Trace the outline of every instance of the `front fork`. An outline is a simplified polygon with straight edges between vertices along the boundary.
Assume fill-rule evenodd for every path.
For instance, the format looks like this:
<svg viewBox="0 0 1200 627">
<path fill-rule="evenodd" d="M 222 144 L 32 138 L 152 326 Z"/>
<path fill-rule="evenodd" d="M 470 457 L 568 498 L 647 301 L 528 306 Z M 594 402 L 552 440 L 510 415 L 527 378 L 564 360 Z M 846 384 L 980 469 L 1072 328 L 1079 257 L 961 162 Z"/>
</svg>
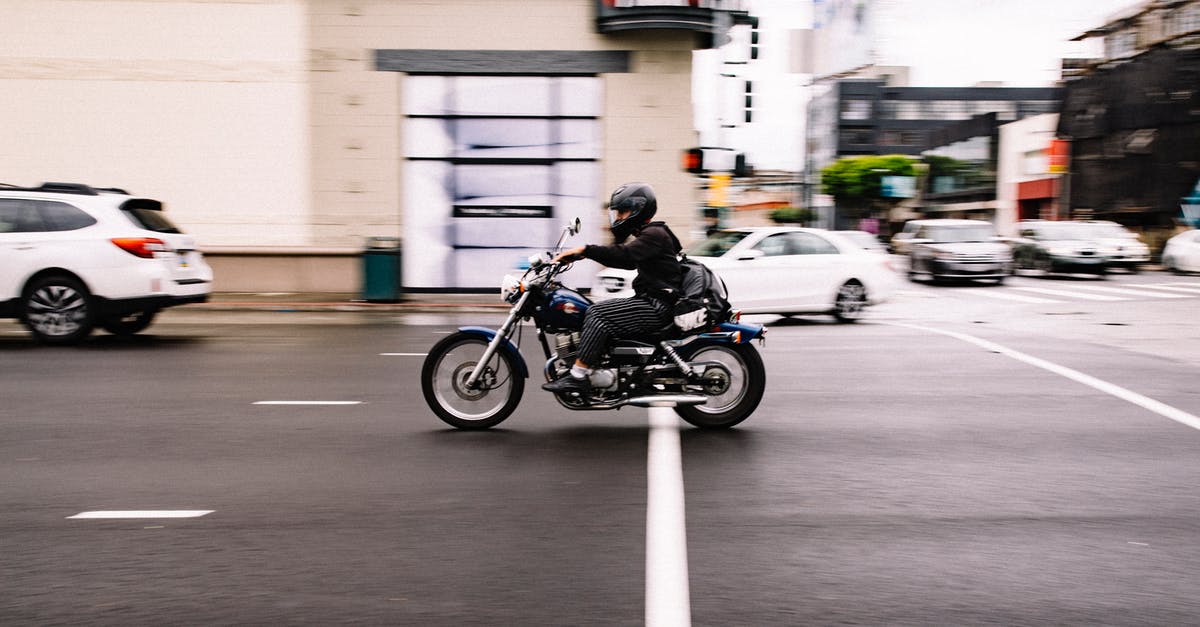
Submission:
<svg viewBox="0 0 1200 627">
<path fill-rule="evenodd" d="M 530 292 L 524 292 L 511 310 L 509 316 L 497 331 L 485 350 L 483 355 L 472 370 L 465 383 L 466 389 L 475 389 L 486 365 L 508 338 L 514 326 L 519 323 L 525 305 L 530 296 Z"/>
</svg>

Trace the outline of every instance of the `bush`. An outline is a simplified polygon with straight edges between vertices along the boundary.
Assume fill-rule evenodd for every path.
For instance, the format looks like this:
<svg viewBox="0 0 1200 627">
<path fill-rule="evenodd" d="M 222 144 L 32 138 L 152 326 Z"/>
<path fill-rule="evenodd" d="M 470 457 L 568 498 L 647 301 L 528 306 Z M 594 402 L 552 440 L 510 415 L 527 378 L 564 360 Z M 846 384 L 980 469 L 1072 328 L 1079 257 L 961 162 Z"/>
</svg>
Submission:
<svg viewBox="0 0 1200 627">
<path fill-rule="evenodd" d="M 807 223 L 813 221 L 816 217 L 815 212 L 808 208 L 784 207 L 770 212 L 769 217 L 773 222 L 780 223 Z"/>
</svg>

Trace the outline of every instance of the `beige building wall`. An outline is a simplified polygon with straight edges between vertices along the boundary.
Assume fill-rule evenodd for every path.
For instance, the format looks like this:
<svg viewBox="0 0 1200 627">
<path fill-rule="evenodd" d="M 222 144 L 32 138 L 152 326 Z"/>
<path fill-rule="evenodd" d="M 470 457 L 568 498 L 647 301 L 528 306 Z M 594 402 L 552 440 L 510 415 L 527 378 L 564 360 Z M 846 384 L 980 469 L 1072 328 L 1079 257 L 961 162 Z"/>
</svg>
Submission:
<svg viewBox="0 0 1200 627">
<path fill-rule="evenodd" d="M 995 223 L 999 234 L 1009 236 L 1015 235 L 1018 212 L 1017 185 L 1022 182 L 1050 177 L 1046 155 L 1051 140 L 1055 138 L 1059 114 L 1040 114 L 1000 126 L 997 172 L 997 205 Z"/>
<path fill-rule="evenodd" d="M 401 102 L 403 73 L 375 70 L 375 49 L 551 50 L 630 51 L 630 73 L 604 74 L 602 188 L 596 191 L 599 200 L 623 181 L 649 181 L 659 191 L 661 213 L 685 239 L 697 222 L 693 179 L 680 168 L 680 151 L 694 143 L 691 94 L 692 31 L 660 30 L 604 35 L 595 32 L 594 0 L 5 0 L 0 3 L 0 90 L 0 120 L 6 140 L 0 148 L 0 182 L 21 185 L 66 181 L 120 187 L 165 201 L 170 217 L 195 236 L 217 269 L 216 289 L 230 291 L 358 291 L 360 283 L 357 255 L 368 236 L 400 236 L 404 211 Z M 607 220 L 599 206 L 586 220 Z"/>
<path fill-rule="evenodd" d="M 307 25 L 302 0 L 125 0 L 5 0 L 0 3 L 0 94 L 0 119 L 4 140 L 0 148 L 0 182 L 31 186 L 46 181 L 66 181 L 117 187 L 165 201 L 171 218 L 196 237 L 203 248 L 313 245 L 314 241 L 309 188 L 310 146 L 307 92 Z"/>
<path fill-rule="evenodd" d="M 644 180 L 654 185 L 662 200 L 663 214 L 682 236 L 694 218 L 692 179 L 680 169 L 680 151 L 694 143 L 691 95 L 691 65 L 694 33 L 679 31 L 657 31 L 613 36 L 596 34 L 593 0 L 461 0 L 453 2 L 374 0 L 315 0 L 310 3 L 314 145 L 313 177 L 316 229 L 323 241 L 340 246 L 359 246 L 367 236 L 401 236 L 402 159 L 401 73 L 374 70 L 374 49 L 561 50 L 632 50 L 630 74 L 605 74 L 603 189 L 597 190 L 598 198 L 625 181 Z M 584 220 L 608 220 L 598 205 L 596 213 Z"/>
</svg>

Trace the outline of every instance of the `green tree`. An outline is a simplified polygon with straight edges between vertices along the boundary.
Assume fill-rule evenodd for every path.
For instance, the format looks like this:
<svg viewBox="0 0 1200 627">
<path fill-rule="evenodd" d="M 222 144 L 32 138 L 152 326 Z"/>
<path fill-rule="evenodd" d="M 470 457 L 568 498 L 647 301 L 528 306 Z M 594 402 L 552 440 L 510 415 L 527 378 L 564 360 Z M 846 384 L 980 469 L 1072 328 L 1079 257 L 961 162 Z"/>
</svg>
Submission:
<svg viewBox="0 0 1200 627">
<path fill-rule="evenodd" d="M 821 189 L 823 193 L 833 196 L 838 207 L 850 210 L 851 217 L 865 217 L 873 209 L 885 207 L 895 200 L 881 198 L 881 184 L 883 176 L 915 176 L 914 158 L 903 155 L 847 157 L 839 160 L 821 170 Z"/>
</svg>

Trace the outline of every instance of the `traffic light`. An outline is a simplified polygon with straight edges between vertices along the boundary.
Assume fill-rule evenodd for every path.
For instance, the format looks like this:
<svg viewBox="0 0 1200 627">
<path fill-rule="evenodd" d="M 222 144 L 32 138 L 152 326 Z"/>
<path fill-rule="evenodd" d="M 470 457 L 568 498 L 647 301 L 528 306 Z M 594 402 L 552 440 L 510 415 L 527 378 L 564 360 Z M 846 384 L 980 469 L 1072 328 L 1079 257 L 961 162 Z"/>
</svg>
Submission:
<svg viewBox="0 0 1200 627">
<path fill-rule="evenodd" d="M 758 17 L 750 17 L 750 23 L 751 28 L 750 33 L 750 39 L 749 58 L 752 60 L 758 59 L 759 27 Z"/>
<path fill-rule="evenodd" d="M 745 153 L 738 153 L 735 158 L 733 173 L 734 177 L 742 177 L 751 176 L 753 173 L 753 168 L 747 162 Z"/>
<path fill-rule="evenodd" d="M 753 97 L 753 88 L 752 81 L 746 80 L 744 87 L 744 123 L 752 123 Z"/>
<path fill-rule="evenodd" d="M 699 148 L 689 148 L 683 152 L 682 162 L 683 168 L 688 172 L 695 174 L 699 174 L 704 172 L 704 157 L 703 150 Z"/>
</svg>

